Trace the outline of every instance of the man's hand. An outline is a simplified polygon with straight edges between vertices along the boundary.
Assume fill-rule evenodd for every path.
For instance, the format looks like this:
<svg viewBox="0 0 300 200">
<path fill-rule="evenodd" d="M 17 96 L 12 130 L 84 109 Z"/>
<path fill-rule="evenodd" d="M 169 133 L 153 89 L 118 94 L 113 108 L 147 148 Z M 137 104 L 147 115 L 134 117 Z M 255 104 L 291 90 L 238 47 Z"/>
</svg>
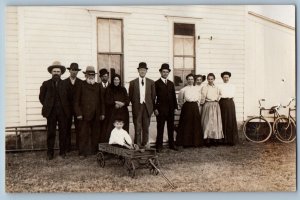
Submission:
<svg viewBox="0 0 300 200">
<path fill-rule="evenodd" d="M 104 120 L 105 118 L 104 114 L 103 116 L 102 114 L 100 117 L 100 120 Z"/>
<path fill-rule="evenodd" d="M 78 116 L 77 117 L 78 120 L 82 120 L 83 119 L 82 115 Z"/>
<path fill-rule="evenodd" d="M 115 101 L 115 106 L 116 108 L 120 108 L 124 106 L 126 104 L 124 103 L 119 101 Z"/>
<path fill-rule="evenodd" d="M 154 113 L 157 117 L 159 114 L 158 110 L 156 109 L 155 108 Z"/>
</svg>

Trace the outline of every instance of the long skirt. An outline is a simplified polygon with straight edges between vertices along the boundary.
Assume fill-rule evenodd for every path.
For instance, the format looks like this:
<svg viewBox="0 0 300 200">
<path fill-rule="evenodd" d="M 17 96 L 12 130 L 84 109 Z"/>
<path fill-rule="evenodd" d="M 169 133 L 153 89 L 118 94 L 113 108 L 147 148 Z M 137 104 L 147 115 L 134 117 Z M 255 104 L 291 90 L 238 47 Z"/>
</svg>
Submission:
<svg viewBox="0 0 300 200">
<path fill-rule="evenodd" d="M 221 113 L 220 108 L 218 102 L 205 102 L 205 103 L 202 108 L 201 119 L 201 124 L 203 129 L 204 139 L 220 139 L 224 138 L 223 132 L 222 129 L 222 124 Z"/>
<path fill-rule="evenodd" d="M 233 145 L 237 143 L 238 141 L 238 132 L 236 116 L 235 106 L 234 102 L 232 98 L 221 98 L 221 100 L 219 102 L 220 108 L 221 110 L 222 122 L 225 144 Z"/>
<path fill-rule="evenodd" d="M 176 143 L 178 146 L 189 147 L 193 147 L 202 146 L 203 144 L 203 137 L 201 125 L 199 122 L 201 118 L 200 117 L 198 104 L 195 102 L 185 102 L 182 108 L 179 122 L 178 131 L 176 138 Z"/>
</svg>

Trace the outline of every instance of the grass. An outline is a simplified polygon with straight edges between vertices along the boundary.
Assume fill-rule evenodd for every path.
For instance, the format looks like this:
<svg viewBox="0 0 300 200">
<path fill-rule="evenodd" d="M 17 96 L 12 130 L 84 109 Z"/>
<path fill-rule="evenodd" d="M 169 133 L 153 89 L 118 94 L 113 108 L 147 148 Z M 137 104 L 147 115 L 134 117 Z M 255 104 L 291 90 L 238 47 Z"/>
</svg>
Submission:
<svg viewBox="0 0 300 200">
<path fill-rule="evenodd" d="M 262 144 L 254 144 L 246 141 L 234 147 L 223 146 L 206 148 L 191 148 L 185 149 L 181 152 L 166 150 L 159 154 L 160 169 L 172 182 L 176 186 L 173 190 L 164 179 L 159 175 L 155 176 L 150 174 L 148 169 L 138 169 L 136 178 L 133 179 L 129 177 L 125 168 L 118 164 L 115 159 L 111 159 L 107 160 L 105 167 L 101 169 L 97 164 L 95 155 L 82 160 L 77 156 L 77 152 L 71 152 L 65 160 L 56 158 L 50 161 L 46 161 L 46 152 L 10 153 L 6 154 L 6 192 L 214 192 L 218 191 L 225 192 L 250 191 L 296 191 L 296 143 L 286 144 L 280 143 L 275 141 Z"/>
</svg>

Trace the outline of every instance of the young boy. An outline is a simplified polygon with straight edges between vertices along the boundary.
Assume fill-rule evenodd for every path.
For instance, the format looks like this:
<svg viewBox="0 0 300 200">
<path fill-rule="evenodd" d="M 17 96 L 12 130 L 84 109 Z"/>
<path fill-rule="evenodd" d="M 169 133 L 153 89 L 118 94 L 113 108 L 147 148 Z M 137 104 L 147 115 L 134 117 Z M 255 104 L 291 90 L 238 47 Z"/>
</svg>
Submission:
<svg viewBox="0 0 300 200">
<path fill-rule="evenodd" d="M 116 119 L 113 124 L 115 128 L 112 131 L 109 140 L 109 144 L 115 145 L 118 146 L 125 147 L 129 149 L 134 149 L 134 144 L 133 146 L 132 140 L 128 133 L 123 129 L 124 123 L 122 119 Z"/>
</svg>

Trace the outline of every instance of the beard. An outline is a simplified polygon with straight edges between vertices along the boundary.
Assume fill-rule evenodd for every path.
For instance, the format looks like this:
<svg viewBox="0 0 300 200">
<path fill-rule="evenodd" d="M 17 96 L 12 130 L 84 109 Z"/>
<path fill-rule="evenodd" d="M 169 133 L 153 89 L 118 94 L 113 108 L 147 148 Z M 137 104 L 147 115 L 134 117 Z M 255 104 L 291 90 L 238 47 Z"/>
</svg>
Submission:
<svg viewBox="0 0 300 200">
<path fill-rule="evenodd" d="M 92 86 L 95 82 L 95 78 L 87 78 L 86 80 L 88 84 L 92 84 Z"/>
<path fill-rule="evenodd" d="M 57 82 L 60 78 L 61 77 L 57 74 L 54 74 L 52 77 L 53 81 Z"/>
</svg>

